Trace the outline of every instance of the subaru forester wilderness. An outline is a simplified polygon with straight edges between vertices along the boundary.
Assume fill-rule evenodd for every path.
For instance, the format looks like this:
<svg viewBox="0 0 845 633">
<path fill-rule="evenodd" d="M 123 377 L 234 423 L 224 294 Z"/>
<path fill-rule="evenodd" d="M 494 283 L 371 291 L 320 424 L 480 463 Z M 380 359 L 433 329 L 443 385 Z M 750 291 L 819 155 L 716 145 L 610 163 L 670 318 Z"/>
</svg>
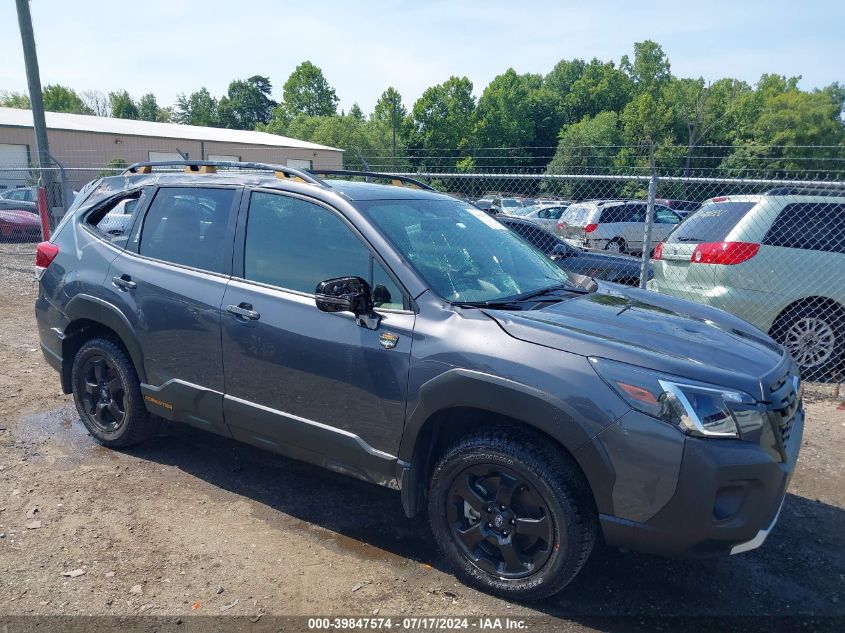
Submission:
<svg viewBox="0 0 845 633">
<path fill-rule="evenodd" d="M 568 273 L 484 212 L 405 178 L 372 174 L 308 172 L 263 164 L 194 162 L 138 165 L 87 186 L 50 240 L 37 246 L 36 263 L 41 285 L 35 309 L 43 349 L 91 435 L 104 446 L 125 447 L 153 437 L 160 419 L 177 421 L 401 491 L 401 500 L 408 517 L 427 511 L 435 539 L 460 579 L 502 596 L 533 600 L 558 592 L 579 572 L 600 535 L 609 545 L 668 555 L 698 556 L 740 553 L 762 544 L 778 516 L 799 451 L 803 427 L 801 388 L 795 365 L 784 349 L 747 322 L 710 307 Z"/>
</svg>

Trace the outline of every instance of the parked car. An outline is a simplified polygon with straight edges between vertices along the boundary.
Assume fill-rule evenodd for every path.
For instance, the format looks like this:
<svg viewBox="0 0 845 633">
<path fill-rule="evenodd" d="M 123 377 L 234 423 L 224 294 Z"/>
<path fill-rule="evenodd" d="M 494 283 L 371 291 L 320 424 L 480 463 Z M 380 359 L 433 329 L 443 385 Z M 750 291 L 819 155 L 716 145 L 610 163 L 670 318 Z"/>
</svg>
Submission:
<svg viewBox="0 0 845 633">
<path fill-rule="evenodd" d="M 573 246 L 551 232 L 540 227 L 530 220 L 500 216 L 499 221 L 548 256 L 565 270 L 582 275 L 631 286 L 639 286 L 641 260 L 628 256 L 603 253 Z M 647 279 L 651 279 L 653 272 L 652 266 L 649 262 Z"/>
<path fill-rule="evenodd" d="M 670 209 L 679 215 L 682 219 L 687 217 L 696 211 L 701 206 L 700 202 L 688 200 L 679 200 L 675 199 L 657 198 L 655 202 Z"/>
<path fill-rule="evenodd" d="M 557 222 L 568 207 L 568 203 L 551 203 L 549 204 L 537 204 L 525 208 L 525 212 L 515 214 L 515 216 L 528 220 L 539 226 L 554 232 Z"/>
<path fill-rule="evenodd" d="M 0 240 L 5 241 L 36 241 L 42 238 L 40 216 L 27 210 L 13 209 L 0 209 Z"/>
<path fill-rule="evenodd" d="M 21 210 L 37 212 L 37 206 L 35 198 L 34 188 L 28 187 L 26 188 L 16 188 L 0 191 L 0 210 L 8 209 L 15 210 Z"/>
<path fill-rule="evenodd" d="M 79 194 L 52 238 L 36 247 L 39 288 L 35 309 L 42 350 L 94 440 L 117 449 L 153 438 L 162 419 L 177 421 L 399 490 L 408 517 L 426 510 L 435 539 L 456 574 L 464 581 L 506 598 L 537 599 L 553 594 L 569 583 L 585 563 L 600 533 L 608 545 L 669 555 L 733 555 L 762 545 L 777 519 L 801 446 L 804 417 L 797 368 L 783 348 L 743 320 L 713 308 L 646 291 L 571 275 L 486 213 L 429 189 L 377 184 L 405 177 L 367 174 L 374 182 L 328 179 L 284 166 L 247 164 L 215 175 L 215 162 L 176 162 L 188 171 L 160 172 L 149 162 L 96 182 Z M 123 201 L 135 200 L 129 232 L 114 236 L 100 223 Z"/>
<path fill-rule="evenodd" d="M 515 197 L 495 197 L 490 206 L 498 212 L 507 215 L 523 212 L 526 207 L 531 205 L 532 201 L 527 201 L 523 199 Z"/>
<path fill-rule="evenodd" d="M 753 324 L 786 346 L 805 377 L 821 377 L 842 365 L 845 348 L 845 197 L 794 195 L 723 196 L 705 202 L 699 211 L 681 224 L 655 251 L 655 275 L 648 288 L 658 292 L 715 306 L 732 313 Z"/>
<path fill-rule="evenodd" d="M 588 248 L 603 250 L 616 253 L 633 253 L 642 252 L 647 208 L 646 201 L 614 201 L 591 201 L 572 204 L 557 222 L 557 233 L 566 238 L 574 240 Z M 681 218 L 673 211 L 661 205 L 655 205 L 650 249 L 666 238 L 675 226 L 681 222 Z"/>
<path fill-rule="evenodd" d="M 489 197 L 487 197 L 476 200 L 473 205 L 482 210 L 490 215 L 494 215 L 499 214 L 497 210 L 493 208 L 493 198 Z"/>
</svg>

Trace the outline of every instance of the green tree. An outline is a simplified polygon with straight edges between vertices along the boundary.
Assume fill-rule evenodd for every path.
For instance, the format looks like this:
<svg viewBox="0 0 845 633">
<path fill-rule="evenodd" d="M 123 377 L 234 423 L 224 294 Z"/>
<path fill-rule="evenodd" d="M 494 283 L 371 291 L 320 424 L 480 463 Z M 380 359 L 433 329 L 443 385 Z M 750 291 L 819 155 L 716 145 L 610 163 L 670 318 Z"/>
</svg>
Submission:
<svg viewBox="0 0 845 633">
<path fill-rule="evenodd" d="M 569 94 L 565 98 L 563 104 L 566 122 L 576 122 L 582 120 L 585 116 L 594 117 L 599 113 L 606 111 L 621 112 L 633 96 L 633 82 L 626 74 L 616 67 L 613 62 L 602 62 L 597 59 L 586 64 L 580 77 L 572 83 Z"/>
<path fill-rule="evenodd" d="M 409 148 L 414 164 L 418 166 L 454 167 L 457 161 L 465 155 L 467 147 L 472 143 L 473 120 L 475 107 L 475 100 L 472 94 L 473 86 L 469 78 L 452 76 L 444 83 L 426 89 L 421 97 L 415 102 L 409 118 L 407 135 Z"/>
<path fill-rule="evenodd" d="M 156 122 L 161 120 L 162 115 L 162 111 L 157 102 L 155 95 L 151 93 L 147 93 L 140 98 L 137 104 L 138 118 L 142 120 Z"/>
<path fill-rule="evenodd" d="M 139 110 L 137 105 L 126 90 L 122 90 L 109 93 L 109 101 L 111 116 L 115 118 L 128 119 L 138 120 L 139 116 Z"/>
<path fill-rule="evenodd" d="M 299 115 L 291 120 L 286 129 L 286 133 L 293 137 L 345 150 L 344 167 L 352 169 L 380 169 L 389 168 L 391 165 L 374 162 L 380 157 L 390 156 L 390 128 L 379 122 L 365 119 L 351 113 L 331 116 L 317 116 Z M 401 158 L 396 168 L 407 168 L 407 162 Z M 272 121 L 262 129 L 269 132 L 274 132 Z"/>
<path fill-rule="evenodd" d="M 254 130 L 258 124 L 265 124 L 270 121 L 273 109 L 277 104 L 271 97 L 272 85 L 268 77 L 256 75 L 244 80 L 234 80 L 229 85 L 227 94 L 221 98 L 218 107 L 218 115 L 221 126 L 235 129 Z"/>
<path fill-rule="evenodd" d="M 659 44 L 650 40 L 634 43 L 634 59 L 632 63 L 627 55 L 623 56 L 620 63 L 620 67 L 632 80 L 638 92 L 648 92 L 653 95 L 661 91 L 672 78 L 669 59 Z"/>
<path fill-rule="evenodd" d="M 750 86 L 744 82 L 727 78 L 708 84 L 702 79 L 680 79 L 672 78 L 664 90 L 664 99 L 673 110 L 675 122 L 675 142 L 686 147 L 684 162 L 684 175 L 689 175 L 696 150 L 703 144 L 727 146 L 732 143 L 731 124 L 735 122 L 738 104 L 741 97 L 751 92 Z M 721 153 L 717 147 L 712 158 L 721 159 Z M 716 166 L 708 160 L 706 167 Z"/>
<path fill-rule="evenodd" d="M 128 165 L 125 159 L 121 158 L 112 158 L 107 163 L 105 168 L 96 172 L 95 178 L 101 178 L 118 175 L 125 170 Z"/>
<path fill-rule="evenodd" d="M 0 91 L 0 107 L 6 107 L 24 109 L 30 109 L 31 107 L 29 96 L 23 93 L 17 92 Z"/>
<path fill-rule="evenodd" d="M 533 164 L 532 150 L 538 145 L 537 133 L 543 118 L 540 112 L 542 106 L 547 105 L 553 110 L 553 105 L 542 102 L 542 79 L 540 75 L 530 74 L 519 75 L 512 68 L 504 73 L 495 77 L 482 93 L 475 111 L 474 141 L 483 150 L 488 158 L 475 158 L 478 164 L 492 163 L 501 165 L 504 158 L 508 163 Z M 498 148 L 511 148 L 504 151 Z"/>
<path fill-rule="evenodd" d="M 42 93 L 45 111 L 93 115 L 93 112 L 83 101 L 75 91 L 67 87 L 56 84 L 44 86 Z"/>
<path fill-rule="evenodd" d="M 356 103 L 353 103 L 352 107 L 350 108 L 349 115 L 358 120 L 364 122 L 366 118 L 360 106 Z"/>
<path fill-rule="evenodd" d="M 178 95 L 173 117 L 175 123 L 212 127 L 219 127 L 218 102 L 204 86 L 187 97 L 183 94 Z"/>
<path fill-rule="evenodd" d="M 397 128 L 407 116 L 407 110 L 403 104 L 401 95 L 394 87 L 389 86 L 382 94 L 376 103 L 371 118 L 372 119 L 392 126 L 394 113 L 394 104 L 396 109 Z"/>
<path fill-rule="evenodd" d="M 321 69 L 309 61 L 303 61 L 293 72 L 283 86 L 283 106 L 292 117 L 301 114 L 313 116 L 327 116 L 336 114 L 337 110 L 338 98 L 333 88 L 329 85 L 324 76 Z"/>
<path fill-rule="evenodd" d="M 544 86 L 559 97 L 563 101 L 571 91 L 575 82 L 583 76 L 587 63 L 582 59 L 577 59 L 567 60 L 561 59 L 554 67 L 543 79 Z"/>
<path fill-rule="evenodd" d="M 619 117 L 614 111 L 599 112 L 595 117 L 584 117 L 581 121 L 567 126 L 561 131 L 559 143 L 554 157 L 546 168 L 546 174 L 580 174 L 601 173 L 612 164 L 622 142 L 622 134 Z M 575 199 L 589 197 L 595 193 L 595 183 L 587 181 L 544 181 L 543 188 L 548 192 Z M 614 185 L 610 184 L 606 195 L 615 195 Z"/>
</svg>

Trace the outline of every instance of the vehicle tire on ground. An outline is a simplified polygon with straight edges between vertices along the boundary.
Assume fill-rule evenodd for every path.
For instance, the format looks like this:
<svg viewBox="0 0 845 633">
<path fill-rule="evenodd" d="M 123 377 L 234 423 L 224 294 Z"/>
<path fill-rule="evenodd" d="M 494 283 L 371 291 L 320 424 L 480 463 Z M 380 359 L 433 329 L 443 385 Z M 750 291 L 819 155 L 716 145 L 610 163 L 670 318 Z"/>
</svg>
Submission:
<svg viewBox="0 0 845 633">
<path fill-rule="evenodd" d="M 770 332 L 771 336 L 784 345 L 799 366 L 802 378 L 813 380 L 822 380 L 830 377 L 832 371 L 842 369 L 845 352 L 845 309 L 815 302 L 807 303 L 789 308 L 777 318 Z"/>
<path fill-rule="evenodd" d="M 435 466 L 429 487 L 428 506 L 430 524 L 439 548 L 460 579 L 485 591 L 508 599 L 535 600 L 550 596 L 564 588 L 578 573 L 591 553 L 597 535 L 597 515 L 589 486 L 572 458 L 546 440 L 525 430 L 494 429 L 465 437 L 448 449 Z"/>
<path fill-rule="evenodd" d="M 622 238 L 615 238 L 606 243 L 605 250 L 609 252 L 623 254 L 627 252 L 627 246 L 625 240 Z"/>
<path fill-rule="evenodd" d="M 75 405 L 85 427 L 99 443 L 112 448 L 120 448 L 135 445 L 155 436 L 158 428 L 159 418 L 148 413 L 144 406 L 137 373 L 126 353 L 117 343 L 104 338 L 94 338 L 83 344 L 74 357 L 71 376 Z"/>
</svg>

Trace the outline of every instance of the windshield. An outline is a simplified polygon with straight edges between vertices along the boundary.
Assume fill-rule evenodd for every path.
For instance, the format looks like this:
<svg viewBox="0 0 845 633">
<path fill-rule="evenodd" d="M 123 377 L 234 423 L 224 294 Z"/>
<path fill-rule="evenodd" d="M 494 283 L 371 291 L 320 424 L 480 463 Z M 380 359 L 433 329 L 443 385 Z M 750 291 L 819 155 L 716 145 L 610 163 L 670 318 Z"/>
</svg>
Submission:
<svg viewBox="0 0 845 633">
<path fill-rule="evenodd" d="M 742 218 L 756 203 L 752 201 L 726 201 L 724 202 L 705 202 L 700 209 L 681 223 L 670 235 L 667 239 L 667 243 L 705 243 L 725 241 L 728 235 Z"/>
<path fill-rule="evenodd" d="M 383 200 L 358 202 L 357 206 L 366 213 L 437 295 L 451 302 L 477 302 L 494 301 L 561 284 L 574 287 L 566 273 L 547 257 L 511 232 L 503 225 L 479 210 L 453 200 L 420 199 L 416 200 Z"/>
</svg>

